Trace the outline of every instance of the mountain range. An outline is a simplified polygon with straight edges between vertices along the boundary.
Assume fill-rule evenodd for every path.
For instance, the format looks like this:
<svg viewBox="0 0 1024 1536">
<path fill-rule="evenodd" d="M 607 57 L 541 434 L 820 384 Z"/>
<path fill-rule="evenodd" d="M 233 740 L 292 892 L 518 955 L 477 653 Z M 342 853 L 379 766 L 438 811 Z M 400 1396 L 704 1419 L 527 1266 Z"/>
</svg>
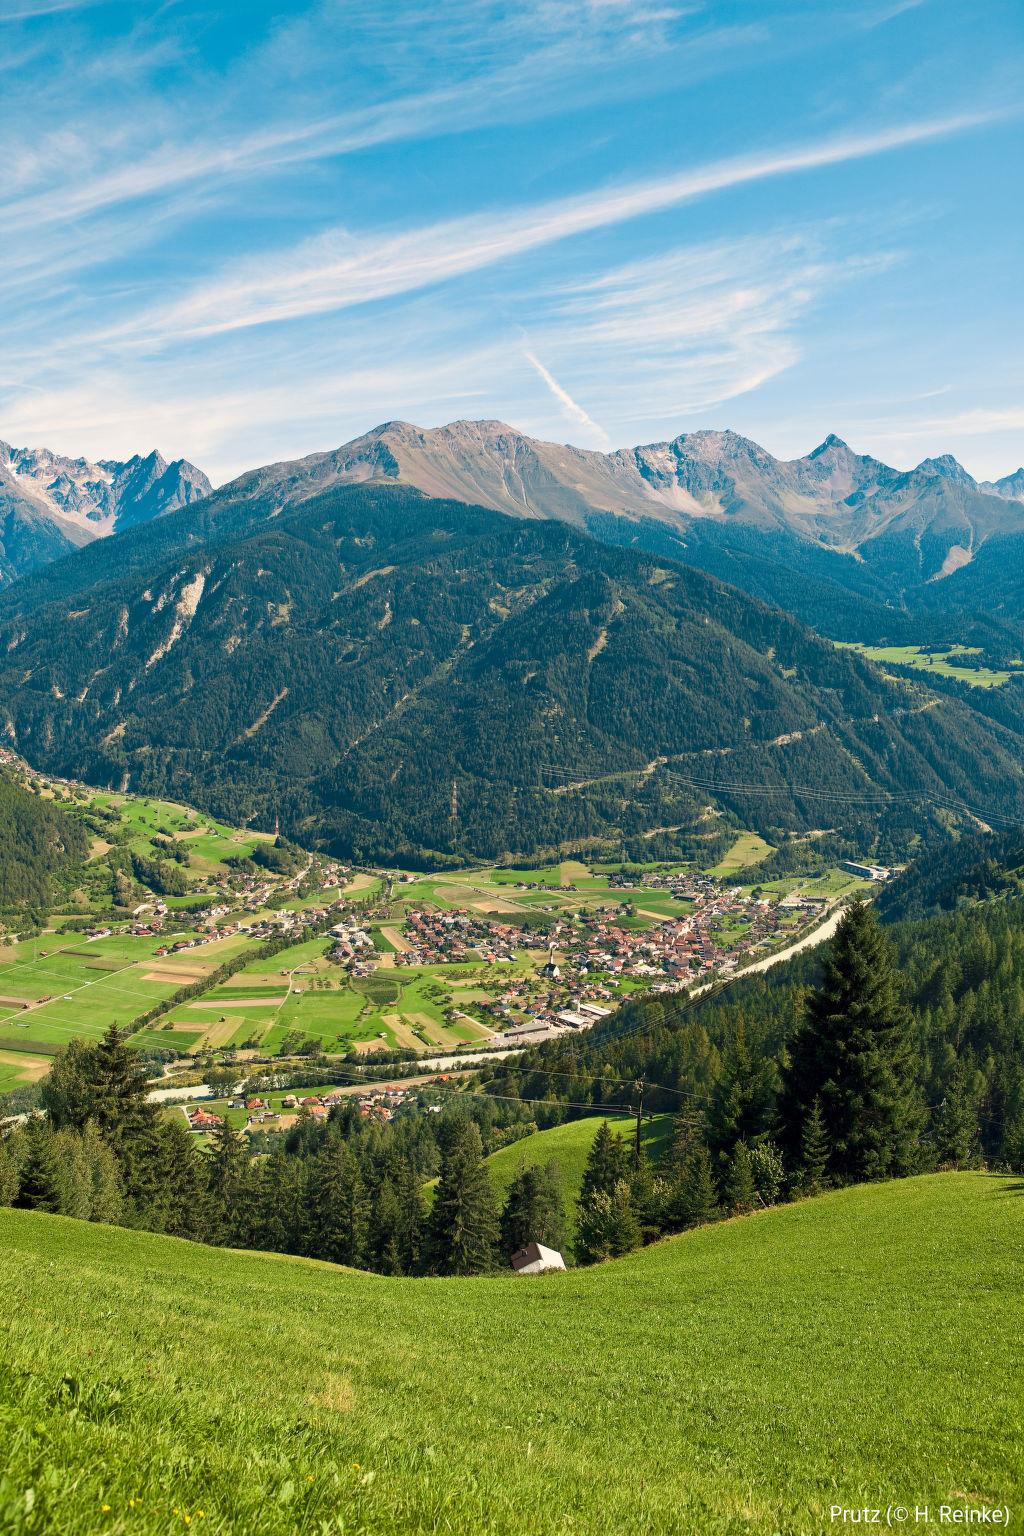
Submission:
<svg viewBox="0 0 1024 1536">
<path fill-rule="evenodd" d="M 105 460 L 93 463 L 83 458 L 69 458 L 44 449 L 15 448 L 0 440 L 0 588 L 26 573 L 98 539 L 155 518 L 207 496 L 213 488 L 204 473 L 183 459 L 168 464 L 157 451 L 123 461 Z"/>
<path fill-rule="evenodd" d="M 975 823 L 961 802 L 1007 817 L 1024 811 L 1024 759 L 1019 718 L 885 676 L 869 663 L 819 637 L 786 613 L 677 561 L 606 544 L 557 520 L 513 518 L 394 484 L 340 485 L 286 501 L 277 482 L 214 496 L 116 536 L 13 586 L 0 602 L 0 730 L 37 767 L 94 782 L 189 799 L 233 819 L 272 825 L 350 858 L 438 864 L 591 847 L 652 857 L 684 854 L 729 826 L 748 825 L 771 835 L 832 833 L 846 849 L 897 850 L 929 828 Z"/>
<path fill-rule="evenodd" d="M 452 498 L 524 518 L 550 518 L 599 532 L 610 516 L 638 526 L 654 523 L 684 539 L 695 524 L 741 524 L 760 531 L 785 534 L 884 571 L 895 563 L 910 583 L 939 579 L 968 564 L 990 537 L 1024 532 L 1024 470 L 981 486 L 949 455 L 927 460 L 907 473 L 855 452 L 833 434 L 804 458 L 781 461 L 752 441 L 730 431 L 696 431 L 665 442 L 605 453 L 535 440 L 498 421 L 460 421 L 429 431 L 395 420 L 336 450 L 252 471 L 224 488 L 231 497 L 272 491 L 287 505 L 339 484 L 395 482 L 414 486 L 429 496 Z"/>
</svg>

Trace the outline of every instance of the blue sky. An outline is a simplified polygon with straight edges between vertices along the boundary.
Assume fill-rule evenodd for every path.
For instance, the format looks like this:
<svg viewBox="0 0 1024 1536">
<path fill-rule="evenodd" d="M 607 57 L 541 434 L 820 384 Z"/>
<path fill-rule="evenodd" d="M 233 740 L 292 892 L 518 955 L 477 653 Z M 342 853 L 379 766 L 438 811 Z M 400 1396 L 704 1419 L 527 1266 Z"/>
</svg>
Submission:
<svg viewBox="0 0 1024 1536">
<path fill-rule="evenodd" d="M 703 426 L 734 427 L 784 457 L 806 452 L 830 431 L 901 467 L 950 450 L 981 478 L 1006 473 L 1024 460 L 1022 6 L 1014 0 L 752 0 L 324 0 L 318 4 L 0 0 L 0 336 L 0 438 L 101 458 L 157 447 L 202 465 L 217 482 L 255 464 L 334 446 L 390 417 L 432 426 L 459 417 L 500 417 L 535 435 L 600 448 L 657 440 Z"/>
</svg>

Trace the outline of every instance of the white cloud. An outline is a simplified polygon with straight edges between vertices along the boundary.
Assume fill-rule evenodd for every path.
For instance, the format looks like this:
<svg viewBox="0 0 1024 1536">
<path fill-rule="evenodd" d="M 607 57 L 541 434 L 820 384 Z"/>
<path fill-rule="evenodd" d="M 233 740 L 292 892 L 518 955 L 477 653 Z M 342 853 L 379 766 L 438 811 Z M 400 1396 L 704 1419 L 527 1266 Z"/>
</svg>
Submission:
<svg viewBox="0 0 1024 1536">
<path fill-rule="evenodd" d="M 474 215 L 415 230 L 375 236 L 353 236 L 341 228 L 305 241 L 289 251 L 232 265 L 216 278 L 196 285 L 183 299 L 155 308 L 107 334 L 106 339 L 155 344 L 170 338 L 213 336 L 240 329 L 336 311 L 440 283 L 558 241 L 666 209 L 729 188 L 872 156 L 958 134 L 994 120 L 998 113 L 967 113 L 907 123 L 857 135 L 846 135 L 788 149 L 733 158 L 653 180 L 612 187 L 508 212 Z"/>
<path fill-rule="evenodd" d="M 589 415 L 585 410 L 554 377 L 541 361 L 528 349 L 524 349 L 524 356 L 540 377 L 555 398 L 565 409 L 570 417 L 589 431 L 594 433 L 605 446 L 609 441 L 608 434 Z"/>
</svg>

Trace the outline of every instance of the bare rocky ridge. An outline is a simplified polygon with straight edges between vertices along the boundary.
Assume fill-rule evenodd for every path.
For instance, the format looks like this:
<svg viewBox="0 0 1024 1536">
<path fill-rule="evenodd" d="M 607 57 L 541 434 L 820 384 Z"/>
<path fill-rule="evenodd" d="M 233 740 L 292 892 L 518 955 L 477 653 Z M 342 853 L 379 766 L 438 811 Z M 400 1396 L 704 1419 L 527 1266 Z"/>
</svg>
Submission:
<svg viewBox="0 0 1024 1536">
<path fill-rule="evenodd" d="M 554 519 L 592 528 L 595 515 L 657 521 L 683 531 L 698 519 L 751 525 L 763 531 L 784 530 L 823 548 L 864 558 L 879 554 L 871 545 L 906 544 L 917 564 L 919 580 L 938 579 L 968 563 L 991 536 L 1024 531 L 1024 474 L 982 487 L 948 454 L 905 473 L 852 450 L 833 435 L 804 457 L 784 462 L 735 432 L 707 430 L 682 434 L 671 441 L 604 453 L 532 439 L 500 421 L 457 421 L 442 428 L 422 429 L 402 421 L 388 422 L 336 450 L 254 471 L 223 489 L 229 496 L 278 492 L 282 505 L 295 503 L 337 484 L 391 481 L 411 485 L 432 497 L 448 497 L 526 518 Z"/>
<path fill-rule="evenodd" d="M 124 461 L 72 459 L 44 449 L 16 448 L 0 441 L 0 585 L 75 548 L 178 509 L 207 496 L 213 488 L 204 473 L 183 459 L 169 463 L 156 451 Z"/>
</svg>

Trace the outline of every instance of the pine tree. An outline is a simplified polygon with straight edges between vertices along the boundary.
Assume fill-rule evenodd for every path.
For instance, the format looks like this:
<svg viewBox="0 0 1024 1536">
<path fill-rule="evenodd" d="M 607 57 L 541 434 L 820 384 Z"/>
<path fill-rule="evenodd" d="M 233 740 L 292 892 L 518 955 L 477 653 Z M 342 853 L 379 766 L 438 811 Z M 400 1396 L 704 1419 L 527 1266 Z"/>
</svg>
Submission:
<svg viewBox="0 0 1024 1536">
<path fill-rule="evenodd" d="M 564 1211 L 557 1168 L 552 1164 L 532 1167 L 521 1166 L 510 1185 L 501 1218 L 501 1246 L 504 1257 L 509 1260 L 513 1253 L 534 1241 L 561 1252 L 565 1242 Z"/>
<path fill-rule="evenodd" d="M 482 1160 L 482 1144 L 478 1127 L 472 1121 L 459 1130 L 443 1156 L 429 1223 L 429 1250 L 431 1271 L 442 1274 L 467 1275 L 485 1272 L 495 1267 L 499 1236 L 499 1225 L 492 1187 Z"/>
<path fill-rule="evenodd" d="M 597 1192 L 602 1192 L 610 1195 L 620 1181 L 629 1175 L 629 1154 L 620 1134 L 612 1131 L 606 1119 L 598 1129 L 590 1150 L 582 1177 L 579 1195 L 581 1203 Z"/>
<path fill-rule="evenodd" d="M 756 1203 L 756 1195 L 750 1151 L 745 1141 L 740 1140 L 736 1144 L 728 1164 L 724 1181 L 723 1202 L 727 1210 L 735 1214 L 745 1214 L 753 1210 Z"/>
<path fill-rule="evenodd" d="M 961 1168 L 970 1166 L 977 1158 L 979 1131 L 977 1108 L 968 1089 L 964 1070 L 958 1065 L 936 1116 L 934 1130 L 936 1160 L 939 1167 Z"/>
<path fill-rule="evenodd" d="M 62 1178 L 55 1147 L 55 1136 L 47 1122 L 39 1116 L 31 1116 L 20 1135 L 19 1158 L 19 1189 L 13 1204 L 17 1208 L 56 1213 L 61 1210 Z"/>
<path fill-rule="evenodd" d="M 819 1097 L 815 1096 L 803 1127 L 800 1154 L 800 1189 L 810 1195 L 817 1195 L 825 1186 L 829 1161 L 829 1142 Z"/>
<path fill-rule="evenodd" d="M 815 1098 L 819 1097 L 830 1140 L 829 1173 L 842 1182 L 898 1176 L 912 1171 L 918 1159 L 917 1144 L 923 1116 L 916 1071 L 917 1059 L 909 1012 L 900 1001 L 893 949 L 871 907 L 856 901 L 843 917 L 824 963 L 821 985 L 809 997 L 802 1023 L 792 1043 L 781 1109 L 786 1145 L 796 1152 Z"/>
</svg>

